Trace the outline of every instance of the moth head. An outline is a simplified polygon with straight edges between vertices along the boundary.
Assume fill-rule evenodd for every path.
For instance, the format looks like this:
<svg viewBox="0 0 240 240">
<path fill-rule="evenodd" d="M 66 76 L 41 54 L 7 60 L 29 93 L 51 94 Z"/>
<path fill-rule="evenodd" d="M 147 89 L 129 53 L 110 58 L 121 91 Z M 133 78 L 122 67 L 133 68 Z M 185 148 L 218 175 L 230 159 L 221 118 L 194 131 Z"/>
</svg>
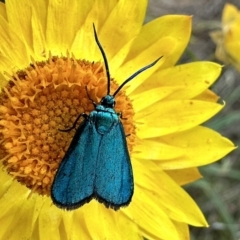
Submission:
<svg viewBox="0 0 240 240">
<path fill-rule="evenodd" d="M 104 96 L 101 100 L 100 104 L 105 107 L 110 108 L 114 108 L 115 104 L 115 100 L 113 96 L 109 95 L 105 95 L 107 96 Z"/>
</svg>

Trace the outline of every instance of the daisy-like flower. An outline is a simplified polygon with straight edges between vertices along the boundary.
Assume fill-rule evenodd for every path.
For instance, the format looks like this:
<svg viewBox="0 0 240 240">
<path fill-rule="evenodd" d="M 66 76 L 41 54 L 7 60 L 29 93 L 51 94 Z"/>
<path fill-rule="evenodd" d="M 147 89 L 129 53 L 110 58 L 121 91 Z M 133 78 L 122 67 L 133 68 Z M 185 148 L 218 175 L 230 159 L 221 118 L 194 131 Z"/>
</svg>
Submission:
<svg viewBox="0 0 240 240">
<path fill-rule="evenodd" d="M 10 0 L 0 6 L 0 79 L 1 87 L 0 104 L 1 148 L 0 197 L 0 239 L 30 239 L 34 240 L 81 239 L 157 239 L 176 240 L 189 239 L 188 225 L 199 226 L 208 226 L 195 201 L 183 190 L 182 186 L 202 177 L 196 167 L 216 161 L 234 149 L 234 145 L 227 139 L 210 129 L 199 125 L 223 109 L 223 104 L 217 103 L 218 97 L 208 89 L 221 73 L 221 66 L 210 62 L 197 62 L 174 66 L 188 43 L 191 30 L 191 17 L 174 15 L 161 17 L 142 26 L 147 4 L 145 0 L 138 1 L 116 0 L 107 1 L 97 0 L 88 1 L 78 0 L 40 0 L 36 1 L 24 0 Z M 97 104 L 105 94 L 107 82 L 102 57 L 93 36 L 92 23 L 95 24 L 99 38 L 107 55 L 112 79 L 111 84 L 111 94 L 128 77 L 140 68 L 149 64 L 159 57 L 164 56 L 157 64 L 132 80 L 116 96 L 116 112 L 122 112 L 123 117 L 122 122 L 125 130 L 134 176 L 134 194 L 130 205 L 115 211 L 94 200 L 73 211 L 66 211 L 58 208 L 53 204 L 49 195 L 54 176 L 75 132 L 62 132 L 57 129 L 70 128 L 78 115 L 84 112 L 88 114 L 95 108 L 85 92 L 86 85 L 90 96 Z"/>
<path fill-rule="evenodd" d="M 224 8 L 223 10 L 222 17 L 222 29 L 211 32 L 211 37 L 217 46 L 215 54 L 217 58 L 227 64 L 231 64 L 234 65 L 237 70 L 240 71 L 240 11 L 234 5 L 227 3 Z"/>
</svg>

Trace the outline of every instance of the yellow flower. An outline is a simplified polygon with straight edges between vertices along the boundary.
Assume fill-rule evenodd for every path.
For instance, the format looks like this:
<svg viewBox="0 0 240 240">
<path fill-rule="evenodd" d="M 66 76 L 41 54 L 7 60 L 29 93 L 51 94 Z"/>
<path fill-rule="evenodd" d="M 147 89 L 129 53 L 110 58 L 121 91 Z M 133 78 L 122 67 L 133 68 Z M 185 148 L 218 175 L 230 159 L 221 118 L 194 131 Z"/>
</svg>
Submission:
<svg viewBox="0 0 240 240">
<path fill-rule="evenodd" d="M 218 59 L 228 64 L 228 63 L 233 64 L 238 71 L 240 71 L 240 12 L 234 5 L 227 3 L 224 8 L 223 10 L 222 17 L 222 28 L 223 29 L 214 31 L 210 34 L 213 40 L 217 46 L 215 54 Z"/>
<path fill-rule="evenodd" d="M 52 239 L 101 239 L 157 239 L 176 240 L 189 239 L 188 225 L 199 226 L 207 226 L 205 219 L 196 204 L 181 186 L 202 177 L 196 167 L 216 161 L 234 149 L 233 143 L 212 130 L 199 125 L 217 113 L 224 107 L 217 102 L 218 98 L 209 88 L 220 74 L 221 66 L 210 62 L 197 62 L 174 66 L 184 50 L 189 40 L 191 28 L 191 17 L 175 15 L 160 17 L 142 27 L 147 4 L 145 0 L 140 1 L 114 0 L 109 1 L 51 0 L 30 1 L 26 0 L 10 0 L 0 6 L 0 82 L 2 90 L 0 96 L 1 155 L 0 192 L 0 239 Z M 157 64 L 132 80 L 116 97 L 116 112 L 122 112 L 124 119 L 122 120 L 126 134 L 134 175 L 134 194 L 130 205 L 115 211 L 94 200 L 74 211 L 65 211 L 53 205 L 49 193 L 55 172 L 74 135 L 74 130 L 66 133 L 58 130 L 71 127 L 77 116 L 82 112 L 90 113 L 94 108 L 85 91 L 86 84 L 90 95 L 97 103 L 106 93 L 106 78 L 102 62 L 102 57 L 93 36 L 92 23 L 96 25 L 98 36 L 107 55 L 112 80 L 111 93 L 132 73 L 163 55 L 163 57 Z"/>
</svg>

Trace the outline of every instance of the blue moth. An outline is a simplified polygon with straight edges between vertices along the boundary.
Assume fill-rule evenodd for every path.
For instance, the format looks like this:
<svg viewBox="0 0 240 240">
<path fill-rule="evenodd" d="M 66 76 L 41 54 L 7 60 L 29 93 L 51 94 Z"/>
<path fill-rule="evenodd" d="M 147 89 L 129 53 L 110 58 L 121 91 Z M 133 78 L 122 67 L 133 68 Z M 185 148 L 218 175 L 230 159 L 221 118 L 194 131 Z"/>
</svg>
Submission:
<svg viewBox="0 0 240 240">
<path fill-rule="evenodd" d="M 145 70 L 155 65 L 161 57 L 152 63 L 139 70 L 122 83 L 112 96 L 110 93 L 110 74 L 107 59 L 104 51 L 98 39 L 94 24 L 93 27 L 95 40 L 100 50 L 103 57 L 108 81 L 107 90 L 107 95 L 102 98 L 99 104 L 95 103 L 90 99 L 94 105 L 95 109 L 88 115 L 84 113 L 80 114 L 71 128 L 63 131 L 69 131 L 73 129 L 80 118 L 85 118 L 78 128 L 66 153 L 56 173 L 51 189 L 51 197 L 54 204 L 59 207 L 68 210 L 76 209 L 94 199 L 104 204 L 107 208 L 111 208 L 117 210 L 121 207 L 126 206 L 130 203 L 133 195 L 134 189 L 133 173 L 125 134 L 121 120 L 121 115 L 114 110 L 115 104 L 115 97 L 125 84 Z"/>
</svg>

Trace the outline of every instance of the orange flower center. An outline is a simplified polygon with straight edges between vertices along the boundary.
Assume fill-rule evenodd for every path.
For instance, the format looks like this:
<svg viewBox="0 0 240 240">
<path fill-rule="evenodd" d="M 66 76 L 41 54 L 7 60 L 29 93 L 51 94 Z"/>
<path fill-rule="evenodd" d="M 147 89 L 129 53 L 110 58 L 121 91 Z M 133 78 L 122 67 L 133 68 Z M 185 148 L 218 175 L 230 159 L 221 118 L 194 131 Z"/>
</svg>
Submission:
<svg viewBox="0 0 240 240">
<path fill-rule="evenodd" d="M 9 174 L 13 176 L 20 182 L 28 187 L 34 192 L 49 195 L 52 182 L 57 169 L 68 148 L 71 141 L 76 131 L 62 132 L 58 129 L 66 129 L 71 127 L 79 114 L 84 113 L 89 114 L 94 108 L 94 107 L 86 92 L 86 87 L 91 98 L 98 104 L 102 97 L 106 95 L 107 89 L 107 80 L 105 76 L 104 69 L 101 63 L 93 63 L 83 60 L 76 60 L 70 57 L 66 58 L 51 57 L 48 61 L 31 64 L 27 69 L 19 71 L 12 76 L 7 86 L 2 91 L 0 95 L 0 132 L 1 136 L 0 157 Z M 135 128 L 133 124 L 133 118 L 134 112 L 130 100 L 122 90 L 116 97 L 116 112 L 121 112 L 123 117 L 122 122 L 126 133 L 129 150 L 131 151 L 134 143 L 135 133 Z M 114 92 L 118 86 L 112 79 L 111 84 L 111 91 Z M 82 120 L 78 120 L 80 125 Z"/>
</svg>

